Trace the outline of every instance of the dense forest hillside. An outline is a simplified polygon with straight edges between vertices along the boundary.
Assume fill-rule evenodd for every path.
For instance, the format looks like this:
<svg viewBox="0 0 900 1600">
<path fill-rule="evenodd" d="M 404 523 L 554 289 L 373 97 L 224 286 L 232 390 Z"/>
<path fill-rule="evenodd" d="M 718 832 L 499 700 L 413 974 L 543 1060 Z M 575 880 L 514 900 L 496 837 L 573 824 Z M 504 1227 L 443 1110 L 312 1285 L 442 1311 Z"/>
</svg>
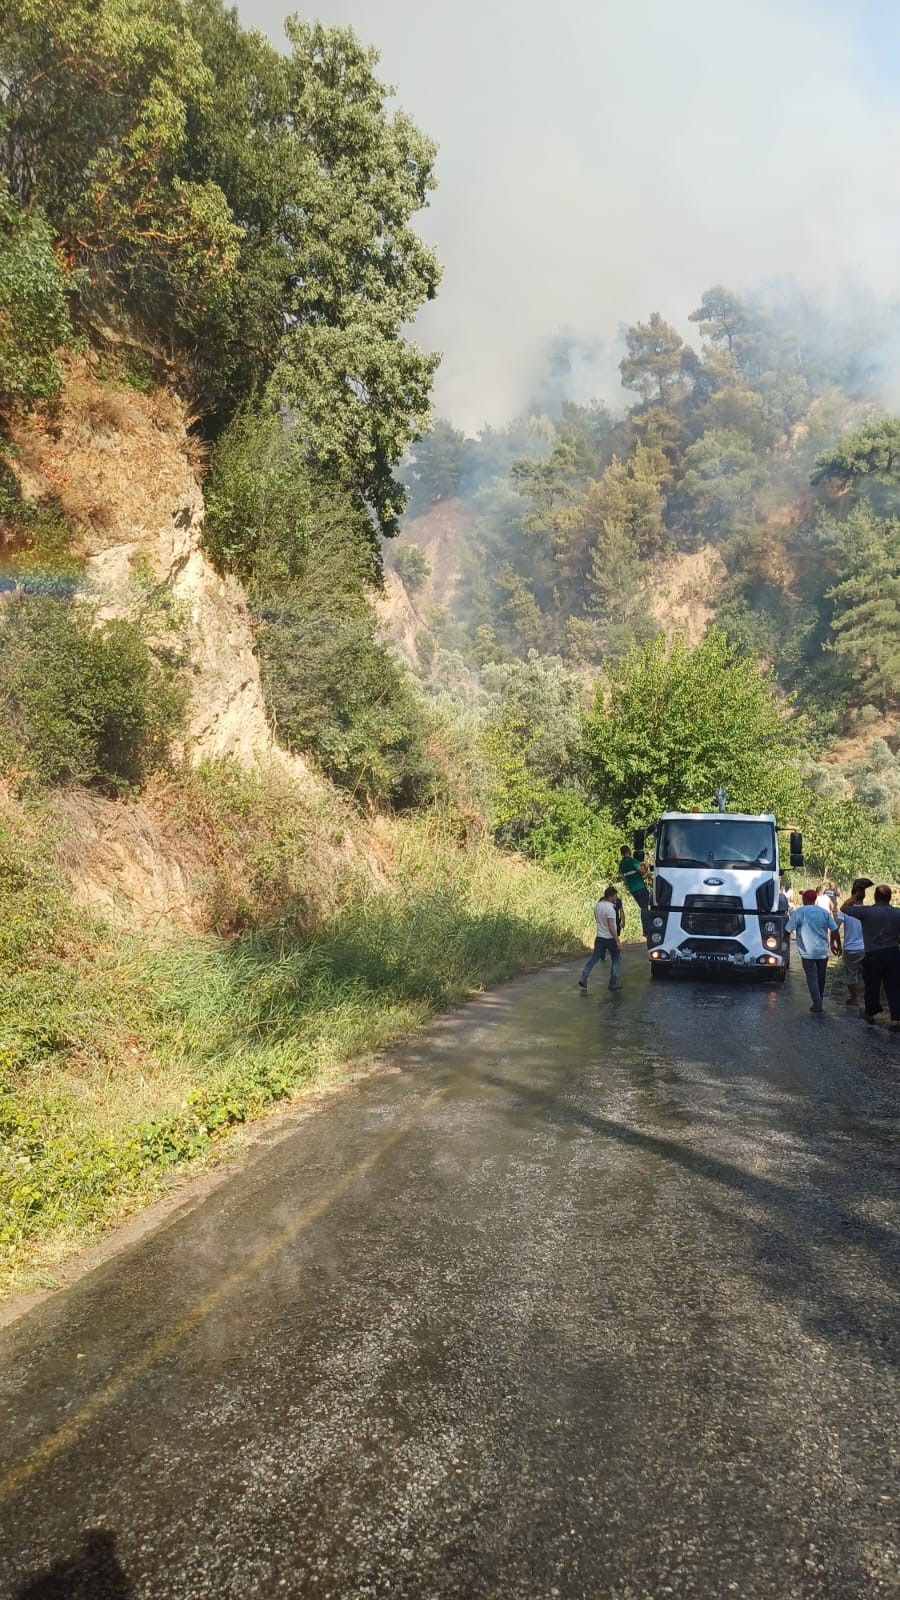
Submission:
<svg viewBox="0 0 900 1600">
<path fill-rule="evenodd" d="M 723 630 L 737 655 L 770 671 L 789 717 L 803 724 L 804 772 L 811 793 L 827 800 L 857 798 L 871 818 L 888 827 L 900 817 L 897 715 L 900 702 L 900 426 L 878 406 L 875 318 L 849 331 L 790 296 L 753 300 L 719 286 L 705 292 L 691 318 L 699 334 L 696 351 L 658 314 L 627 330 L 620 375 L 638 399 L 617 415 L 600 403 L 533 406 L 506 427 L 468 438 L 443 419 L 415 446 L 404 473 L 411 497 L 401 548 L 387 560 L 432 603 L 419 607 L 429 632 L 421 643 L 438 679 L 461 662 L 476 675 L 490 663 L 553 656 L 580 680 L 609 682 L 630 652 L 659 635 L 680 632 L 695 644 L 710 625 Z M 451 556 L 443 541 L 439 590 L 430 594 L 431 524 L 439 509 L 458 529 Z M 579 352 L 562 344 L 553 352 L 553 388 L 557 397 Z"/>
</svg>

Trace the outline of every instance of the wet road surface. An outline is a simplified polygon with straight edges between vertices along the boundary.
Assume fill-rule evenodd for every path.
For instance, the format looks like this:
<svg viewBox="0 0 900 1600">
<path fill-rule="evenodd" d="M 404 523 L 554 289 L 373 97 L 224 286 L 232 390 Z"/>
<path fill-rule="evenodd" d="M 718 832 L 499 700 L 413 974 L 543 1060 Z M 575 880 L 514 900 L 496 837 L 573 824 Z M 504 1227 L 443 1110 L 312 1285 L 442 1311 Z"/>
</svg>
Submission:
<svg viewBox="0 0 900 1600">
<path fill-rule="evenodd" d="M 826 1018 L 809 1017 L 806 989 L 649 982 L 642 951 L 627 951 L 620 995 L 598 982 L 580 996 L 575 963 L 509 984 L 426 1030 L 373 1075 L 332 1097 L 208 1198 L 7 1329 L 0 1342 L 0 1594 L 22 1600 L 226 1600 L 273 1596 L 637 1600 L 670 1596 L 852 1599 L 900 1593 L 900 1294 L 900 1045 L 881 1028 L 871 1032 L 832 1001 Z"/>
</svg>

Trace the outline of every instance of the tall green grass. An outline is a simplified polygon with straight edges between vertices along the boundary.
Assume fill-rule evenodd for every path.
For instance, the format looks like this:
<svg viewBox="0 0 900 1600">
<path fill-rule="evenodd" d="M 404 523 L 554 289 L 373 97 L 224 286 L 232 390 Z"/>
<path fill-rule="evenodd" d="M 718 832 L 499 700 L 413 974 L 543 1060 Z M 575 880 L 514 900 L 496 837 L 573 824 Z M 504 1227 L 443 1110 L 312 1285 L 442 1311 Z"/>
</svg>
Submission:
<svg viewBox="0 0 900 1600">
<path fill-rule="evenodd" d="M 0 822 L 0 922 L 18 905 L 17 932 L 0 944 L 0 1284 L 28 1281 L 93 1231 L 159 1191 L 177 1170 L 213 1159 L 227 1131 L 336 1073 L 343 1064 L 401 1037 L 433 1014 L 483 986 L 574 946 L 590 912 L 582 891 L 539 868 L 502 855 L 486 842 L 457 848 L 438 824 L 420 821 L 397 824 L 392 834 L 393 863 L 380 882 L 362 866 L 341 907 L 306 933 L 290 918 L 237 938 L 182 936 L 156 947 L 142 936 L 117 934 L 73 911 L 55 874 L 44 818 L 32 816 L 28 829 Z"/>
</svg>

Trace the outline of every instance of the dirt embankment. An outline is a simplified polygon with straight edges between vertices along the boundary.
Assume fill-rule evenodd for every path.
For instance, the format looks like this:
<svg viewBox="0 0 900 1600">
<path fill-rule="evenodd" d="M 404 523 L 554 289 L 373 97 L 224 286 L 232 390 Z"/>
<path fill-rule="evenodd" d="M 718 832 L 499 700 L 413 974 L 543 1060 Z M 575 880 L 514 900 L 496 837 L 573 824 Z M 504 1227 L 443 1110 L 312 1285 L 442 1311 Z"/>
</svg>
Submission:
<svg viewBox="0 0 900 1600">
<path fill-rule="evenodd" d="M 716 597 L 726 577 L 726 570 L 720 554 L 714 547 L 707 545 L 694 552 L 677 554 L 655 568 L 649 603 L 651 612 L 669 638 L 682 631 L 692 646 L 700 641 L 714 617 Z"/>
<path fill-rule="evenodd" d="M 67 381 L 52 417 L 32 416 L 16 429 L 14 466 L 25 499 L 58 503 L 75 534 L 76 550 L 85 560 L 84 592 L 98 604 L 100 616 L 141 615 L 153 636 L 153 615 L 164 598 L 169 634 L 164 642 L 181 657 L 190 693 L 182 755 L 190 765 L 207 758 L 230 758 L 243 767 L 277 771 L 311 795 L 326 789 L 304 762 L 279 748 L 267 720 L 251 617 L 242 588 L 235 579 L 216 573 L 201 547 L 203 454 L 190 430 L 190 415 L 179 397 L 165 388 L 146 394 L 100 381 L 92 358 L 72 359 Z M 118 923 L 152 926 L 196 924 L 200 916 L 197 885 L 204 868 L 202 845 L 168 823 L 162 800 L 114 801 L 81 791 L 60 795 L 61 859 L 77 899 Z"/>
<path fill-rule="evenodd" d="M 386 636 L 414 666 L 420 663 L 420 640 L 430 633 L 434 611 L 452 608 L 460 573 L 460 554 L 474 524 L 459 498 L 452 498 L 434 503 L 428 511 L 406 523 L 395 548 L 416 546 L 426 558 L 431 572 L 423 585 L 412 593 L 403 582 L 392 561 L 393 549 L 388 547 L 385 565 L 385 591 L 376 602 L 376 611 Z"/>
<path fill-rule="evenodd" d="M 200 543 L 204 508 L 199 476 L 201 460 L 186 407 L 173 392 L 161 388 L 149 395 L 101 383 L 87 360 L 72 361 L 68 379 L 53 419 L 30 418 L 16 432 L 16 468 L 25 498 L 57 501 L 76 535 L 86 562 L 87 586 L 107 615 L 127 613 L 153 599 L 153 586 L 167 593 L 191 687 L 186 743 L 189 759 L 230 754 L 245 763 L 268 757 L 274 745 L 266 717 L 250 615 L 239 583 L 214 571 Z"/>
</svg>

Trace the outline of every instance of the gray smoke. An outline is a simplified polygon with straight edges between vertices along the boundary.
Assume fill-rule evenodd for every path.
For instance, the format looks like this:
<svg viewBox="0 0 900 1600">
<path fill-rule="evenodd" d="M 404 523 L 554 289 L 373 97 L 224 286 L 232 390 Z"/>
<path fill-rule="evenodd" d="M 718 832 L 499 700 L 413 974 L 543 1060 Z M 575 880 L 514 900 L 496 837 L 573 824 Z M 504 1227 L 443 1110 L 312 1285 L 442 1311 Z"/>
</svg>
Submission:
<svg viewBox="0 0 900 1600">
<path fill-rule="evenodd" d="M 418 338 L 445 353 L 436 393 L 439 408 L 466 429 L 505 419 L 533 394 L 549 341 L 566 327 L 595 358 L 578 369 L 578 390 L 621 404 L 617 370 L 622 326 L 659 310 L 696 341 L 687 316 L 706 287 L 721 281 L 738 290 L 787 276 L 834 309 L 846 293 L 894 297 L 900 290 L 900 66 L 900 20 L 885 0 L 559 0 L 315 0 L 322 22 L 347 24 L 381 52 L 381 77 L 396 86 L 398 100 L 439 144 L 438 190 L 420 224 L 446 266 L 440 298 L 419 317 Z M 241 0 L 241 18 L 279 40 L 284 0 Z M 893 359 L 885 369 L 886 399 L 900 402 Z"/>
</svg>

